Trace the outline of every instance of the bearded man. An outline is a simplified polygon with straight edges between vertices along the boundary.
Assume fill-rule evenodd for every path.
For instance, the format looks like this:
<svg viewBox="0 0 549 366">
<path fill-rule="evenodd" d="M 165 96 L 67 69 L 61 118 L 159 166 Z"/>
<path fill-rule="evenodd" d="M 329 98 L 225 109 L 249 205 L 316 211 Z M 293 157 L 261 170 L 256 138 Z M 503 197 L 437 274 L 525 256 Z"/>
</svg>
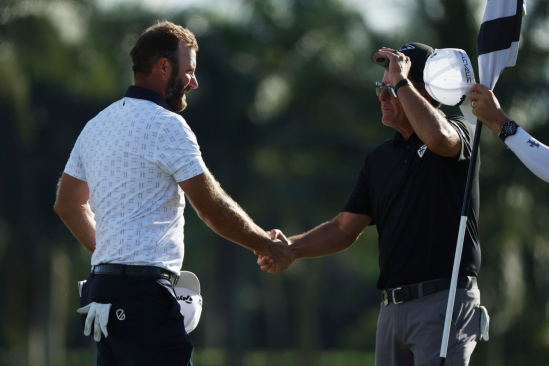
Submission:
<svg viewBox="0 0 549 366">
<path fill-rule="evenodd" d="M 129 87 L 124 97 L 112 104 L 87 123 L 76 142 L 59 184 L 55 210 L 82 245 L 92 253 L 90 275 L 81 290 L 81 306 L 88 310 L 88 315 L 82 316 L 86 334 L 90 334 L 92 319 L 98 348 L 97 365 L 192 365 L 193 346 L 184 326 L 184 321 L 174 290 L 184 257 L 183 235 L 185 194 L 203 220 L 218 234 L 249 249 L 276 259 L 277 271 L 285 269 L 294 258 L 287 245 L 278 240 L 272 241 L 263 229 L 257 226 L 241 207 L 227 195 L 205 166 L 196 137 L 184 119 L 176 113 L 186 108 L 186 93 L 199 87 L 195 72 L 198 46 L 195 36 L 186 28 L 164 21 L 148 28 L 139 38 L 130 53 L 136 84 Z"/>
</svg>

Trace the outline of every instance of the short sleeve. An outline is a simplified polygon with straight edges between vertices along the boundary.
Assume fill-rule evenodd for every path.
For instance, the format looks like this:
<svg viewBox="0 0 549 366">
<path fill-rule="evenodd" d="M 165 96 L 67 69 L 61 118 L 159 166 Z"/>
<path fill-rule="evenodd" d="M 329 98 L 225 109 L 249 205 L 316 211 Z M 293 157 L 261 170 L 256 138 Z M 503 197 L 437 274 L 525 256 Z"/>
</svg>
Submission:
<svg viewBox="0 0 549 366">
<path fill-rule="evenodd" d="M 86 181 L 86 176 L 84 168 L 82 163 L 80 145 L 81 137 L 79 137 L 76 142 L 72 150 L 68 161 L 65 167 L 64 172 L 69 175 L 73 177 L 81 180 Z"/>
<path fill-rule="evenodd" d="M 342 212 L 348 212 L 367 215 L 374 220 L 369 183 L 369 178 L 368 174 L 369 170 L 369 154 L 360 172 L 355 185 L 347 201 L 342 210 Z M 371 225 L 376 224 L 373 220 Z"/>
<path fill-rule="evenodd" d="M 156 163 L 161 170 L 170 175 L 178 182 L 184 181 L 196 176 L 206 171 L 206 167 L 203 161 L 198 143 L 195 135 L 182 117 L 178 116 L 171 119 L 163 124 L 159 132 L 156 147 Z"/>
<path fill-rule="evenodd" d="M 461 142 L 461 147 L 459 155 L 456 157 L 446 158 L 450 162 L 456 162 L 460 161 L 469 160 L 471 156 L 474 136 L 474 126 L 469 123 L 464 117 L 458 116 L 451 116 L 447 118 L 447 120 L 457 132 L 460 138 Z"/>
</svg>

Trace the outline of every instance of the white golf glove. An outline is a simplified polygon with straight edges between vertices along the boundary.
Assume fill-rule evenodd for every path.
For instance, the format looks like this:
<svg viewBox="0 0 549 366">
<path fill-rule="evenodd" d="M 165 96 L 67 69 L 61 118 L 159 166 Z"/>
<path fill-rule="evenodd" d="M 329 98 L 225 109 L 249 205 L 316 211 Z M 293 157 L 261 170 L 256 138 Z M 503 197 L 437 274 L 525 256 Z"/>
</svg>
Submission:
<svg viewBox="0 0 549 366">
<path fill-rule="evenodd" d="M 76 310 L 80 314 L 88 314 L 85 322 L 84 333 L 85 336 L 89 336 L 91 332 L 92 321 L 94 324 L 94 340 L 98 343 L 101 339 L 101 333 L 102 331 L 106 339 L 108 336 L 107 327 L 109 316 L 109 312 L 112 304 L 104 304 L 93 302 Z"/>
<path fill-rule="evenodd" d="M 489 329 L 490 317 L 488 314 L 487 310 L 484 306 L 480 306 L 481 313 L 480 330 L 481 331 L 480 340 L 488 341 L 489 339 Z"/>
</svg>

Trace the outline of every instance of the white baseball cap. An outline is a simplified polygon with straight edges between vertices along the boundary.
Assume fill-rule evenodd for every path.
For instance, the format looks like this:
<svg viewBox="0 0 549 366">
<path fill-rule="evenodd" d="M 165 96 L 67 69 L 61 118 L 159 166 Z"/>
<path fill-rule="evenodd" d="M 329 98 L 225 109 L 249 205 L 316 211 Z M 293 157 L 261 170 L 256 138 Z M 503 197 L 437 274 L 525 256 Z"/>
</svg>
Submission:
<svg viewBox="0 0 549 366">
<path fill-rule="evenodd" d="M 200 284 L 198 278 L 194 273 L 186 271 L 180 271 L 180 277 L 177 283 L 174 287 L 177 299 L 180 305 L 180 311 L 184 318 L 184 323 L 187 333 L 192 332 L 198 324 L 202 311 L 202 297 L 200 294 Z"/>
<path fill-rule="evenodd" d="M 447 48 L 445 49 L 436 49 L 428 58 L 425 65 L 423 78 L 425 84 L 425 88 L 434 99 L 443 104 L 455 106 L 466 105 L 470 104 L 469 96 L 470 90 L 475 83 L 475 79 L 472 64 L 466 52 L 461 49 Z"/>
</svg>

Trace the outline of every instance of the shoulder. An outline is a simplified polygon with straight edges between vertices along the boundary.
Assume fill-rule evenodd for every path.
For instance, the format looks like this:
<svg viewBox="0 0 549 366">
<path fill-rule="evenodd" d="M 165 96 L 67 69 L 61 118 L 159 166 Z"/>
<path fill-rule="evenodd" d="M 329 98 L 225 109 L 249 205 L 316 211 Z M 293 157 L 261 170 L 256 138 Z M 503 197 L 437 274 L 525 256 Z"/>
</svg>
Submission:
<svg viewBox="0 0 549 366">
<path fill-rule="evenodd" d="M 91 134 L 91 131 L 95 131 L 97 129 L 101 129 L 103 124 L 107 121 L 112 118 L 117 118 L 117 113 L 119 106 L 122 102 L 122 100 L 118 100 L 102 110 L 95 116 L 87 122 L 82 131 L 81 135 L 86 132 Z"/>
<path fill-rule="evenodd" d="M 464 116 L 458 115 L 454 115 L 450 116 L 446 116 L 447 121 L 455 127 L 459 128 L 463 130 L 474 131 L 475 127 L 474 125 L 467 120 Z"/>
<path fill-rule="evenodd" d="M 452 125 L 457 132 L 463 142 L 469 145 L 473 144 L 473 140 L 475 135 L 476 126 L 468 121 L 465 117 L 459 115 L 450 116 L 446 117 L 448 122 Z"/>
<path fill-rule="evenodd" d="M 189 126 L 186 121 L 181 115 L 165 110 L 163 111 L 167 112 L 161 116 L 163 117 L 165 123 L 168 124 L 175 126 L 179 126 L 187 128 L 189 128 Z"/>
<path fill-rule="evenodd" d="M 186 135 L 192 135 L 194 138 L 194 133 L 186 121 L 181 115 L 168 111 L 165 112 L 167 113 L 162 115 L 162 125 L 164 130 L 178 131 Z"/>
<path fill-rule="evenodd" d="M 188 146 L 189 144 L 198 148 L 198 139 L 186 121 L 181 115 L 165 110 L 166 113 L 162 113 L 162 118 L 158 124 L 159 130 L 158 130 L 160 138 L 164 141 L 169 141 L 174 142 L 183 146 Z"/>
</svg>

